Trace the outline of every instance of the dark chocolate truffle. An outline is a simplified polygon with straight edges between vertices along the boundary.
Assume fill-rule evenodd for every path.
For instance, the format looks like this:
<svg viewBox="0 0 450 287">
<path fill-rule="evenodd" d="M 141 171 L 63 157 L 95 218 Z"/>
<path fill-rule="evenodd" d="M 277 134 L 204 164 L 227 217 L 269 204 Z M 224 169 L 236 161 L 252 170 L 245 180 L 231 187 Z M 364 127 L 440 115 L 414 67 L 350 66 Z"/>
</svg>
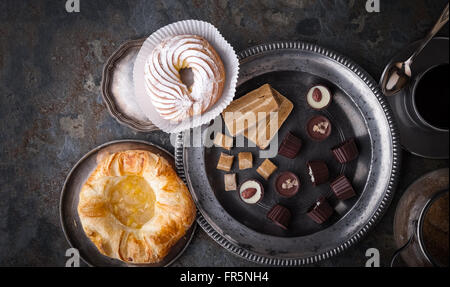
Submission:
<svg viewBox="0 0 450 287">
<path fill-rule="evenodd" d="M 349 139 L 336 146 L 332 148 L 332 152 L 335 158 L 341 163 L 346 163 L 351 161 L 357 158 L 359 154 L 354 137 Z"/>
<path fill-rule="evenodd" d="M 331 188 L 337 198 L 343 200 L 348 199 L 356 195 L 356 194 L 350 182 L 346 177 L 345 175 L 341 175 L 335 179 L 330 185 Z"/>
<path fill-rule="evenodd" d="M 288 158 L 292 159 L 296 157 L 302 145 L 302 143 L 301 139 L 297 137 L 290 132 L 288 132 L 282 141 L 279 148 L 278 153 L 279 154 Z"/>
<path fill-rule="evenodd" d="M 306 163 L 309 170 L 309 174 L 311 179 L 312 184 L 315 186 L 319 185 L 328 181 L 329 177 L 329 173 L 328 168 L 325 162 L 321 161 L 310 161 Z"/>
<path fill-rule="evenodd" d="M 329 204 L 325 197 L 320 197 L 316 202 L 308 211 L 307 215 L 313 220 L 317 223 L 320 224 L 324 223 L 333 213 L 333 209 Z"/>
<path fill-rule="evenodd" d="M 300 186 L 300 182 L 298 178 L 294 173 L 287 171 L 285 171 L 278 175 L 275 182 L 275 188 L 278 193 L 282 196 L 288 198 L 294 196 L 298 191 Z"/>
<path fill-rule="evenodd" d="M 316 115 L 309 120 L 306 127 L 307 133 L 310 138 L 317 141 L 322 141 L 329 137 L 331 133 L 332 128 L 331 123 L 325 116 L 320 115 Z"/>
<path fill-rule="evenodd" d="M 282 228 L 287 230 L 290 220 L 291 216 L 291 212 L 286 208 L 285 207 L 278 204 L 274 206 L 273 206 L 271 210 L 267 213 L 267 218 L 271 220 L 276 224 Z"/>
</svg>

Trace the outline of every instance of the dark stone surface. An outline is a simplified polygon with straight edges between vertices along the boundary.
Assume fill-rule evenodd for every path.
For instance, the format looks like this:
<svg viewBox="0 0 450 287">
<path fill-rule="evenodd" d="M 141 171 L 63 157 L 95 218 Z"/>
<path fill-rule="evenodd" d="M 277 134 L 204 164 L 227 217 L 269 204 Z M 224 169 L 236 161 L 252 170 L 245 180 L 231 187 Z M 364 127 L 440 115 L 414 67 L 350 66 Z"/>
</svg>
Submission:
<svg viewBox="0 0 450 287">
<path fill-rule="evenodd" d="M 377 79 L 390 58 L 409 43 L 423 37 L 440 14 L 447 0 L 403 0 L 393 1 L 381 0 L 381 12 L 369 14 L 364 8 L 365 1 L 347 0 L 320 0 L 206 1 L 202 0 L 184 1 L 167 0 L 153 1 L 118 1 L 80 0 L 82 12 L 69 14 L 65 9 L 65 1 L 26 1 L 9 0 L 0 2 L 0 257 L 0 266 L 63 266 L 65 262 L 65 250 L 69 247 L 60 228 L 58 207 L 61 187 L 68 172 L 80 157 L 94 147 L 110 140 L 132 138 L 151 141 L 173 151 L 167 135 L 161 132 L 138 133 L 120 125 L 109 115 L 102 101 L 100 90 L 101 74 L 104 62 L 123 41 L 147 36 L 161 26 L 183 19 L 200 19 L 213 23 L 237 51 L 256 44 L 280 40 L 299 40 L 320 44 L 350 57 Z M 382 265 L 387 265 L 394 248 L 392 225 L 396 204 L 406 187 L 424 173 L 448 165 L 448 161 L 427 160 L 404 153 L 401 178 L 395 198 L 386 215 L 362 242 L 337 257 L 321 262 L 317 266 L 364 266 L 366 249 L 373 247 L 380 249 Z M 190 246 L 174 266 L 254 266 L 254 264 L 238 258 L 224 250 L 199 229 Z M 439 34 L 448 36 L 448 24 Z"/>
</svg>

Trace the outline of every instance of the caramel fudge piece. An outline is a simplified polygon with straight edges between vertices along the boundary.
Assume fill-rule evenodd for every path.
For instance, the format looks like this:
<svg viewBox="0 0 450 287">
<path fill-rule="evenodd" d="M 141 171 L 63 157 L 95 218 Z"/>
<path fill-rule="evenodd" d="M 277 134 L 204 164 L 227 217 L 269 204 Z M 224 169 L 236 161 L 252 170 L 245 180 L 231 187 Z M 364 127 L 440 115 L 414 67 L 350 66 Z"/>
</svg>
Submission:
<svg viewBox="0 0 450 287">
<path fill-rule="evenodd" d="M 222 113 L 223 118 L 226 126 L 231 135 L 235 136 L 243 132 L 248 128 L 256 125 L 258 118 L 258 113 L 263 112 L 268 113 L 279 110 L 279 104 L 277 100 L 274 96 L 271 88 L 269 84 L 266 84 L 255 90 L 254 90 L 232 102 L 230 104 Z"/>
<path fill-rule="evenodd" d="M 224 153 L 221 153 L 217 166 L 217 169 L 229 172 L 231 168 L 233 163 L 234 157 L 233 155 L 229 155 Z"/>
<path fill-rule="evenodd" d="M 224 179 L 225 191 L 230 191 L 235 190 L 237 189 L 236 180 L 236 174 L 234 173 L 230 174 L 224 174 Z"/>
<path fill-rule="evenodd" d="M 270 159 L 265 159 L 262 164 L 258 167 L 256 171 L 265 179 L 267 180 L 270 176 L 277 168 L 278 167 L 269 160 Z"/>
<path fill-rule="evenodd" d="M 254 167 L 253 166 L 252 162 L 253 160 L 252 153 L 250 152 L 240 152 L 238 155 L 239 169 L 242 170 L 250 168 Z"/>
<path fill-rule="evenodd" d="M 273 93 L 277 100 L 281 104 L 277 112 L 278 114 L 278 123 L 271 123 L 271 120 L 270 114 L 266 114 L 268 115 L 265 120 L 265 124 L 260 122 L 256 125 L 244 131 L 244 136 L 253 142 L 261 149 L 266 149 L 270 143 L 270 142 L 277 133 L 279 129 L 293 110 L 293 103 L 285 97 L 280 94 L 279 92 L 272 88 Z M 270 128 L 272 124 L 274 128 Z"/>
<path fill-rule="evenodd" d="M 228 150 L 230 150 L 233 145 L 233 138 L 230 137 L 220 132 L 217 132 L 214 140 L 214 144 Z"/>
</svg>

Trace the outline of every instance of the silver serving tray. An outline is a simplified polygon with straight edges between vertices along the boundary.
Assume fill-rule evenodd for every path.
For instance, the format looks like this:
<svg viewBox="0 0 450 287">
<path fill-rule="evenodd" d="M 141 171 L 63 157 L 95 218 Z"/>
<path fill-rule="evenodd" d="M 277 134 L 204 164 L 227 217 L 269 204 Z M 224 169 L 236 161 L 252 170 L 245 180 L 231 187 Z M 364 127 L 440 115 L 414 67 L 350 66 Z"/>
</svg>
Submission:
<svg viewBox="0 0 450 287">
<path fill-rule="evenodd" d="M 140 49 L 145 39 L 130 40 L 122 44 L 109 58 L 105 64 L 103 69 L 101 86 L 102 96 L 110 114 L 121 124 L 141 132 L 147 132 L 159 130 L 145 115 L 140 109 L 135 99 L 133 81 L 133 69 L 135 60 Z"/>
<path fill-rule="evenodd" d="M 279 131 L 280 140 L 287 131 L 293 131 L 303 139 L 304 146 L 294 162 L 278 156 L 272 160 L 279 166 L 278 171 L 291 170 L 298 174 L 302 183 L 301 191 L 293 198 L 285 200 L 277 196 L 273 188 L 274 175 L 266 182 L 260 178 L 265 186 L 265 194 L 262 202 L 256 206 L 246 205 L 240 201 L 236 192 L 224 192 L 222 175 L 215 168 L 220 148 L 188 147 L 186 134 L 178 134 L 175 154 L 178 171 L 187 182 L 200 213 L 197 222 L 217 242 L 231 252 L 251 261 L 273 265 L 291 266 L 313 263 L 338 254 L 361 239 L 385 212 L 393 195 L 399 171 L 400 153 L 398 138 L 392 114 L 375 81 L 363 70 L 349 59 L 319 46 L 300 42 L 282 42 L 252 47 L 240 53 L 240 75 L 236 98 L 267 82 L 294 103 L 294 110 Z M 308 117 L 317 113 L 306 107 L 304 96 L 308 88 L 315 83 L 324 83 L 330 87 L 335 95 L 332 104 L 324 114 L 329 117 L 334 127 L 332 136 L 324 142 L 316 144 L 307 138 L 304 128 Z M 333 177 L 342 172 L 351 180 L 358 194 L 356 198 L 342 202 L 335 199 L 326 184 L 314 189 L 309 182 L 304 162 L 311 159 L 322 159 L 327 161 Z M 328 149 L 347 137 L 356 137 L 360 153 L 358 160 L 346 165 L 337 165 Z M 326 225 L 317 225 L 306 216 L 307 207 L 320 195 L 328 197 L 337 211 Z M 265 214 L 271 206 L 279 202 L 288 206 L 294 214 L 289 231 L 283 231 L 266 219 Z M 256 158 L 253 169 L 245 172 L 236 170 L 239 182 L 248 177 L 257 177 L 255 170 L 263 159 L 258 159 L 256 147 L 252 152 Z M 235 154 L 247 148 L 233 148 L 231 152 Z"/>
<path fill-rule="evenodd" d="M 61 192 L 60 205 L 60 222 L 65 236 L 71 247 L 78 249 L 81 258 L 90 266 L 116 267 L 127 266 L 160 267 L 168 266 L 174 262 L 186 249 L 193 237 L 197 226 L 194 222 L 192 226 L 186 233 L 171 249 L 166 257 L 161 262 L 152 264 L 131 264 L 102 255 L 97 249 L 90 239 L 86 236 L 77 212 L 80 191 L 82 186 L 90 175 L 97 165 L 97 157 L 103 153 L 111 153 L 133 149 L 140 149 L 149 151 L 162 156 L 168 160 L 175 169 L 174 156 L 164 149 L 158 146 L 148 142 L 139 140 L 116 140 L 101 145 L 92 150 L 85 155 L 77 162 L 68 175 Z"/>
</svg>

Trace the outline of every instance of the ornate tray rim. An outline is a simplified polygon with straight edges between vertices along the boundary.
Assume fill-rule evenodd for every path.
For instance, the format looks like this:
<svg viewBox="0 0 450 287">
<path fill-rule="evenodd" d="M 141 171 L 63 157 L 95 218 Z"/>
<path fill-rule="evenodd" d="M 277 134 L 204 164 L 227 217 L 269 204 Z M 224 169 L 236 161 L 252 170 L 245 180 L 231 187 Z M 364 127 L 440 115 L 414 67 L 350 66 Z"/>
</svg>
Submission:
<svg viewBox="0 0 450 287">
<path fill-rule="evenodd" d="M 361 240 L 368 232 L 383 216 L 392 200 L 398 180 L 401 158 L 401 152 L 397 128 L 390 106 L 379 88 L 377 83 L 369 74 L 353 61 L 346 57 L 332 50 L 321 47 L 317 45 L 304 42 L 291 41 L 263 44 L 248 48 L 237 54 L 240 61 L 252 56 L 275 50 L 281 50 L 296 49 L 320 54 L 333 60 L 346 67 L 358 76 L 371 90 L 376 97 L 384 112 L 389 125 L 392 143 L 392 152 L 393 156 L 391 173 L 385 194 L 373 215 L 363 227 L 355 234 L 350 239 L 334 248 L 313 256 L 302 258 L 279 258 L 269 257 L 254 253 L 236 245 L 217 232 L 198 210 L 197 222 L 208 235 L 220 245 L 232 253 L 240 257 L 256 263 L 279 266 L 297 266 L 315 263 L 339 254 Z M 177 134 L 175 153 L 175 161 L 178 173 L 182 179 L 186 182 L 186 177 L 184 165 L 183 133 Z"/>
</svg>

